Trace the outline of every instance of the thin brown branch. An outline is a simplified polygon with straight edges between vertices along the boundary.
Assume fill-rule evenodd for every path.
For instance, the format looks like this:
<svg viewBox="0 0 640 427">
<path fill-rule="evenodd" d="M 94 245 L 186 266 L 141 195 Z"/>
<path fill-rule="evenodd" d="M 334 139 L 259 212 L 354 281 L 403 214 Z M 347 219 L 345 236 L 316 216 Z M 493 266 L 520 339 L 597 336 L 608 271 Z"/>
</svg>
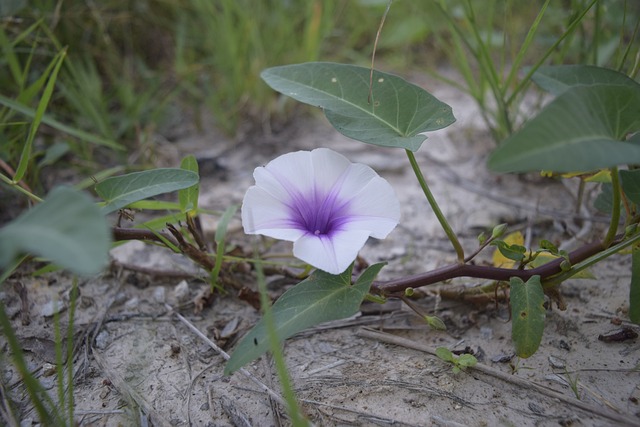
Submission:
<svg viewBox="0 0 640 427">
<path fill-rule="evenodd" d="M 559 258 L 553 261 L 536 268 L 525 270 L 511 269 L 489 266 L 484 266 L 465 264 L 453 264 L 420 274 L 382 282 L 373 282 L 371 289 L 371 293 L 388 296 L 403 292 L 408 288 L 416 288 L 429 285 L 459 277 L 468 277 L 501 281 L 509 281 L 511 277 L 518 277 L 525 281 L 535 275 L 539 275 L 543 280 L 562 272 L 561 264 L 565 258 Z M 571 265 L 582 261 L 596 254 L 605 249 L 603 242 L 594 242 L 581 247 L 569 254 Z M 622 236 L 617 236 L 616 241 L 622 240 Z"/>
<path fill-rule="evenodd" d="M 15 176 L 15 172 L 11 166 L 7 163 L 1 159 L 0 160 L 0 169 L 4 170 L 7 174 L 11 177 Z M 16 183 L 22 188 L 30 193 L 34 193 L 33 192 L 29 186 L 23 181 L 25 180 L 22 180 Z"/>
<path fill-rule="evenodd" d="M 185 240 L 183 235 L 171 224 L 167 224 L 167 228 L 173 236 L 178 241 L 178 246 L 182 252 L 184 254 L 198 264 L 203 267 L 206 271 L 211 272 L 215 266 L 215 260 L 210 257 L 206 252 L 202 251 Z"/>
</svg>

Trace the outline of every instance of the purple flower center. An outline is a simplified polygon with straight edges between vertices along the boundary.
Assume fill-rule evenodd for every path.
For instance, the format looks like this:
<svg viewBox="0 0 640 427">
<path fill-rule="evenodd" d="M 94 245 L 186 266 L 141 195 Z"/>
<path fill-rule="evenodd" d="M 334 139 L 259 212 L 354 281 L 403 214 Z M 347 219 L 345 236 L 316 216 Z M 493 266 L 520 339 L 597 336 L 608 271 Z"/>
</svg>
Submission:
<svg viewBox="0 0 640 427">
<path fill-rule="evenodd" d="M 348 202 L 338 200 L 336 190 L 324 195 L 317 191 L 313 191 L 312 194 L 302 194 L 298 193 L 292 196 L 292 202 L 290 206 L 291 220 L 294 227 L 319 236 L 324 235 L 330 235 L 344 224 L 348 222 L 349 217 L 348 212 Z"/>
</svg>

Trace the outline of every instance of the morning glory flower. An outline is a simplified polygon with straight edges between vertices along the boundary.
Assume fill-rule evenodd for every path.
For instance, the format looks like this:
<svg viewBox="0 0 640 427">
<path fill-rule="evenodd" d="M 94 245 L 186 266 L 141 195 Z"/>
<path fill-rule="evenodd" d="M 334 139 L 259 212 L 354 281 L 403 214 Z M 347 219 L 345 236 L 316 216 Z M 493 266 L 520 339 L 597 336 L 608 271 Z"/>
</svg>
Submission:
<svg viewBox="0 0 640 427">
<path fill-rule="evenodd" d="M 332 274 L 341 274 L 353 261 L 369 237 L 383 239 L 394 229 L 400 219 L 400 205 L 390 184 L 368 166 L 351 162 L 340 154 L 324 147 L 309 151 L 299 151 L 282 155 L 254 171 L 255 185 L 249 188 L 244 197 L 242 208 L 242 222 L 246 234 L 258 234 L 293 242 L 293 253 L 295 257 L 319 269 Z"/>
</svg>

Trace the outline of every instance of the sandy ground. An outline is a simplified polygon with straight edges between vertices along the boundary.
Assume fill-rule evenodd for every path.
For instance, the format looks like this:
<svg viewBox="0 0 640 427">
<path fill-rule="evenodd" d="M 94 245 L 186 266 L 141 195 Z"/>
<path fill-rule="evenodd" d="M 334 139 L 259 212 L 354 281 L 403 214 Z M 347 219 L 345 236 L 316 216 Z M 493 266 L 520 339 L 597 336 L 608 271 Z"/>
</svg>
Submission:
<svg viewBox="0 0 640 427">
<path fill-rule="evenodd" d="M 381 308 L 365 305 L 360 315 L 302 332 L 285 343 L 285 353 L 299 400 L 307 416 L 315 425 L 484 426 L 585 426 L 640 425 L 639 341 L 604 342 L 597 338 L 625 327 L 638 330 L 626 321 L 625 311 L 631 262 L 625 255 L 612 257 L 592 270 L 598 280 L 572 280 L 561 286 L 568 310 L 549 309 L 541 349 L 528 360 L 513 357 L 508 306 L 504 303 L 475 306 L 438 297 L 435 286 L 416 301 L 426 313 L 438 314 L 447 324 L 447 332 L 432 331 L 412 312 L 395 301 Z M 271 361 L 264 357 L 248 366 L 245 374 L 223 375 L 224 357 L 210 343 L 230 353 L 238 339 L 260 318 L 254 308 L 230 294 L 216 298 L 197 314 L 192 303 L 206 291 L 207 284 L 187 276 L 197 270 L 187 261 L 162 249 L 134 242 L 113 250 L 114 266 L 105 273 L 80 284 L 81 297 L 77 311 L 74 360 L 76 417 L 78 425 L 267 426 L 290 425 L 282 406 L 276 374 Z M 252 169 L 285 152 L 322 146 L 336 149 L 354 161 L 368 163 L 394 185 L 403 206 L 403 223 L 384 241 L 370 241 L 360 254 L 369 262 L 388 261 L 379 278 L 386 279 L 421 272 L 455 261 L 453 251 L 431 212 L 401 150 L 383 149 L 344 139 L 319 117 L 299 121 L 293 130 L 240 143 L 230 142 L 211 129 L 162 148 L 165 162 L 174 166 L 182 154 L 194 153 L 202 160 L 201 207 L 222 211 L 231 203 L 240 203 L 244 192 L 252 183 Z M 522 227 L 534 243 L 542 237 L 574 245 L 598 235 L 599 222 L 583 221 L 577 226 L 570 218 L 575 190 L 572 186 L 536 177 L 495 176 L 486 171 L 483 160 L 492 145 L 468 99 L 444 87 L 433 93 L 453 106 L 458 122 L 446 130 L 434 133 L 416 155 L 435 195 L 468 252 L 474 250 L 478 232 L 503 221 Z M 52 300 L 67 302 L 72 278 L 61 274 L 34 279 L 26 275 L 10 279 L 0 291 L 31 366 L 53 395 L 56 382 L 46 365 L 55 361 Z M 474 368 L 454 375 L 451 366 L 432 354 L 437 346 L 473 352 L 480 363 Z M 2 371 L 6 388 L 24 414 L 23 425 L 35 423 L 18 376 L 4 358 Z M 243 245 L 249 242 L 236 218 L 231 224 L 231 240 Z M 270 291 L 277 296 L 292 282 L 271 276 Z M 217 217 L 202 218 L 211 239 Z M 464 280 L 439 286 L 474 286 L 480 280 Z M 251 274 L 239 278 L 246 286 L 256 287 Z M 21 302 L 19 289 L 26 290 L 28 309 Z M 488 262 L 492 252 L 487 250 L 476 262 Z M 150 275 L 143 271 L 164 271 L 172 274 Z"/>
</svg>

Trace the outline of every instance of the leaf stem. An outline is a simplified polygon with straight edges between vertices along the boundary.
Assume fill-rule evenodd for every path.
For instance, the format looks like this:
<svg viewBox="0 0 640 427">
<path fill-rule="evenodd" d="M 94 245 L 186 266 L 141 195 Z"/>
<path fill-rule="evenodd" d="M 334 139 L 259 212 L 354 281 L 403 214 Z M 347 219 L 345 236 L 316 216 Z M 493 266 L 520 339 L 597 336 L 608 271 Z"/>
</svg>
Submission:
<svg viewBox="0 0 640 427">
<path fill-rule="evenodd" d="M 612 246 L 609 246 L 605 249 L 582 261 L 575 264 L 569 270 L 551 278 L 552 279 L 543 282 L 544 287 L 547 288 L 555 286 L 568 279 L 578 273 L 601 261 L 610 256 L 615 254 L 628 247 L 640 241 L 640 233 L 638 233 L 631 238 L 622 241 Z"/>
<path fill-rule="evenodd" d="M 620 216 L 621 192 L 619 176 L 617 167 L 613 167 L 611 170 L 611 178 L 613 199 L 612 202 L 612 210 L 611 219 L 608 231 L 604 239 L 603 244 L 606 248 L 610 246 L 614 239 L 619 225 Z"/>
<path fill-rule="evenodd" d="M 428 201 L 441 226 L 452 244 L 456 252 L 459 265 L 460 264 L 464 264 L 465 260 L 464 251 L 457 237 L 453 231 L 439 207 L 435 199 L 428 186 L 419 166 L 418 165 L 414 154 L 409 150 L 405 150 L 413 170 Z"/>
<path fill-rule="evenodd" d="M 15 189 L 24 194 L 32 200 L 39 203 L 43 201 L 43 199 L 39 197 L 22 187 L 19 182 L 17 182 L 0 173 L 0 180 L 4 182 L 8 185 Z"/>
</svg>

